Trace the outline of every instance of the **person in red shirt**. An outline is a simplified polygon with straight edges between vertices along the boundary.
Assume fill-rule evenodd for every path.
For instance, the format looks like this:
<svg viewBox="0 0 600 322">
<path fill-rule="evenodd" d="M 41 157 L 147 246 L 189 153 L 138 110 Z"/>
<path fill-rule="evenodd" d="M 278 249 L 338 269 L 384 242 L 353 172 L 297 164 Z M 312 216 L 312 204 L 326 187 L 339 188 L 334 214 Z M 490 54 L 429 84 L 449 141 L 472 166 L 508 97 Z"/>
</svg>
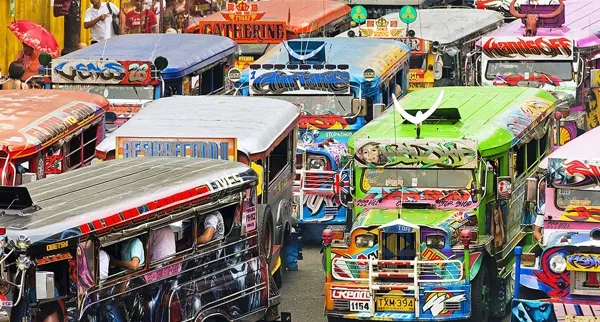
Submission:
<svg viewBox="0 0 600 322">
<path fill-rule="evenodd" d="M 134 9 L 129 11 L 126 15 L 125 29 L 126 33 L 130 34 L 141 33 L 158 33 L 158 24 L 156 16 L 154 12 L 143 7 L 143 0 L 133 0 L 135 7 Z"/>
</svg>

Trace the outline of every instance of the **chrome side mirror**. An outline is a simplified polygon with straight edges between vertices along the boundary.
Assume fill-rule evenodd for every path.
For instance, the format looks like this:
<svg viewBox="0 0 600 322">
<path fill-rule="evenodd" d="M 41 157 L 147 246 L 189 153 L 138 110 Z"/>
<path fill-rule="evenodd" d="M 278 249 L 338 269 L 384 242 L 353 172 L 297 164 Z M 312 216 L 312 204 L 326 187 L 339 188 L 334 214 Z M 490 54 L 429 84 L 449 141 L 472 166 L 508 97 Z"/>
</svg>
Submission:
<svg viewBox="0 0 600 322">
<path fill-rule="evenodd" d="M 537 200 L 537 196 L 538 180 L 535 178 L 526 178 L 525 185 L 525 200 L 529 202 L 534 202 Z"/>
</svg>

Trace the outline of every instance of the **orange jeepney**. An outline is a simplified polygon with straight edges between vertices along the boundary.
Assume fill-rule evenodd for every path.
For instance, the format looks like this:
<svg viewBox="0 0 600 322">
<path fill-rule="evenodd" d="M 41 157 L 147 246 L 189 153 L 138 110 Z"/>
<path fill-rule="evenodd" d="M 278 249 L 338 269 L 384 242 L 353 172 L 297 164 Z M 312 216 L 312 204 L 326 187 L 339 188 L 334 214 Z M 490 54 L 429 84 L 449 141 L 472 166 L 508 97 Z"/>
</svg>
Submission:
<svg viewBox="0 0 600 322">
<path fill-rule="evenodd" d="M 285 40 L 300 38 L 317 37 L 332 37 L 350 28 L 350 7 L 343 3 L 332 0 L 305 0 L 301 1 L 289 0 L 276 0 L 272 1 L 227 3 L 226 9 L 211 15 L 186 28 L 185 33 L 195 33 L 219 35 L 231 38 L 239 44 L 239 56 L 236 61 L 236 68 L 242 70 L 264 54 L 271 47 Z"/>
</svg>

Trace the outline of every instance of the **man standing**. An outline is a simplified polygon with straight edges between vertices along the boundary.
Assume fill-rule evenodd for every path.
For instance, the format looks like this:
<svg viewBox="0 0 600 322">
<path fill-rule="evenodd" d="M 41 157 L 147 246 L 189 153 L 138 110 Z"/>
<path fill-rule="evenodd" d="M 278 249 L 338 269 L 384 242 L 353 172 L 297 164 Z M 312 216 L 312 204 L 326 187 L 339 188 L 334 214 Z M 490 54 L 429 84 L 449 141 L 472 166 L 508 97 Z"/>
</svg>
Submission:
<svg viewBox="0 0 600 322">
<path fill-rule="evenodd" d="M 84 29 L 91 29 L 91 44 L 107 40 L 114 36 L 113 23 L 112 24 L 113 15 L 121 15 L 120 9 L 110 2 L 101 3 L 101 0 L 90 0 L 93 6 L 86 10 L 84 21 Z"/>
<path fill-rule="evenodd" d="M 158 33 L 158 22 L 155 13 L 151 10 L 144 8 L 144 4 L 142 0 L 133 0 L 135 7 L 126 14 L 126 23 L 125 25 L 127 34 L 144 33 Z"/>
</svg>

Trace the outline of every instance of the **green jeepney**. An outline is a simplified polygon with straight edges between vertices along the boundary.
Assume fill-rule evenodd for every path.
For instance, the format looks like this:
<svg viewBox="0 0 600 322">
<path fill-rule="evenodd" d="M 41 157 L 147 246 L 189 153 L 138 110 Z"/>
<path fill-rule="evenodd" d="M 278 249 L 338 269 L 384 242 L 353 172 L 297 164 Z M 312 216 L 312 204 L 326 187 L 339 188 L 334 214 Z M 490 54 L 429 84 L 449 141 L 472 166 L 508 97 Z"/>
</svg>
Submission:
<svg viewBox="0 0 600 322">
<path fill-rule="evenodd" d="M 418 320 L 452 320 L 469 318 L 474 321 L 487 321 L 488 316 L 503 316 L 513 293 L 514 248 L 518 245 L 529 251 L 535 244 L 531 235 L 534 212 L 530 210 L 534 195 L 525 191 L 525 183 L 534 173 L 540 160 L 551 150 L 554 125 L 555 98 L 544 90 L 512 87 L 448 87 L 424 89 L 411 93 L 353 135 L 348 142 L 353 165 L 352 182 L 353 223 L 346 226 L 332 226 L 324 234 L 326 260 L 327 278 L 325 289 L 326 312 L 329 319 Z"/>
</svg>

